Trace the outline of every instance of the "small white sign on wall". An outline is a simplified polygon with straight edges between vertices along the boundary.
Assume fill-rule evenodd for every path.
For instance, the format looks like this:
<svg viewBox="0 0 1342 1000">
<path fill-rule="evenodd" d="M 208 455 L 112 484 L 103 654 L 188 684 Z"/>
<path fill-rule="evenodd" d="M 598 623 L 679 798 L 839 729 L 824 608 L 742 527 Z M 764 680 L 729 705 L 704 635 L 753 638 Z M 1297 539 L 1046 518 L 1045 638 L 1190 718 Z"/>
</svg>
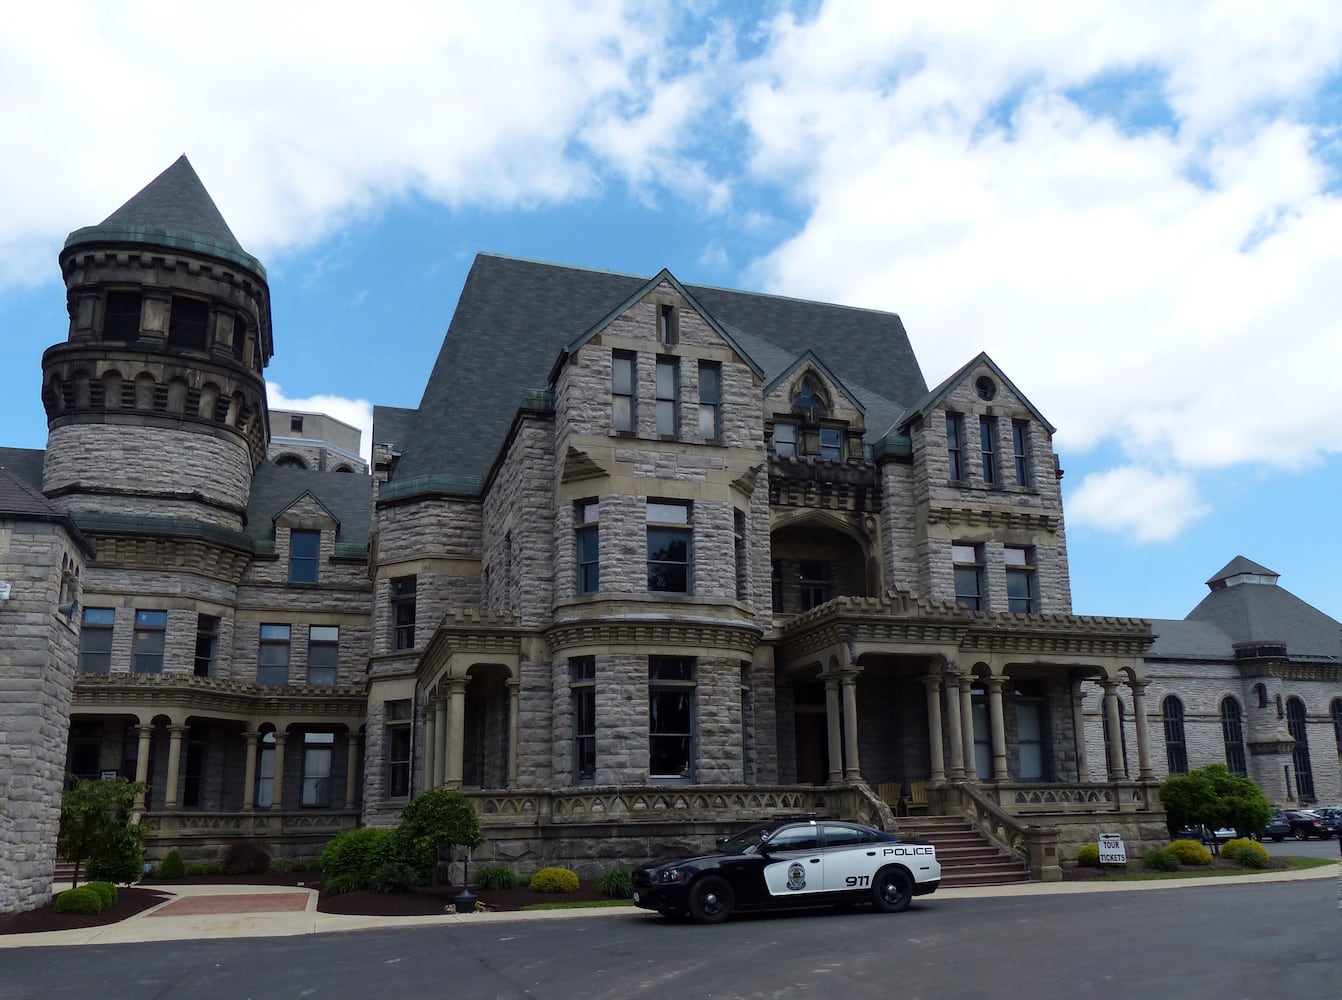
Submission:
<svg viewBox="0 0 1342 1000">
<path fill-rule="evenodd" d="M 1098 838 L 1099 858 L 1100 865 L 1125 865 L 1127 862 L 1125 846 L 1122 837 L 1116 834 L 1100 834 Z"/>
</svg>

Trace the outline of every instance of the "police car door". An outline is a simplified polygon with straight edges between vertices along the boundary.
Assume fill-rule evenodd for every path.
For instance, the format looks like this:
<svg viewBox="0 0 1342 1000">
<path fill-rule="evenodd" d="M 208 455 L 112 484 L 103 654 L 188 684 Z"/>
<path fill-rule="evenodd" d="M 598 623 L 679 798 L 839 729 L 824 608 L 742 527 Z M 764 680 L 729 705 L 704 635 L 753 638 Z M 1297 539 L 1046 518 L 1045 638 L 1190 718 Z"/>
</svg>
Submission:
<svg viewBox="0 0 1342 1000">
<path fill-rule="evenodd" d="M 819 836 L 819 827 L 813 821 L 779 829 L 767 842 L 767 859 L 764 869 L 764 876 L 768 893 L 773 897 L 798 896 L 821 892 L 824 888 L 824 871 Z"/>
<path fill-rule="evenodd" d="M 823 854 L 826 890 L 840 892 L 871 888 L 873 875 L 880 866 L 878 851 L 879 845 L 873 842 L 870 834 L 858 828 L 844 825 L 825 824 L 823 828 L 824 848 Z"/>
</svg>

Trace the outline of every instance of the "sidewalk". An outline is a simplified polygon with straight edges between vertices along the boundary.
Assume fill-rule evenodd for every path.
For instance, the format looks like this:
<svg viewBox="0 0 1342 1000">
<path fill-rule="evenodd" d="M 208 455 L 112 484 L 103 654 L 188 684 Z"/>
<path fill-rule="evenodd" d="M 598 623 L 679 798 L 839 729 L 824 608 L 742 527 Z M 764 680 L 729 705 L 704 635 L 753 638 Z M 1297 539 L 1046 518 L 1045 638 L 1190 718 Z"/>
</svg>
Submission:
<svg viewBox="0 0 1342 1000">
<path fill-rule="evenodd" d="M 0 949 L 250 937 L 271 937 L 334 933 L 344 931 L 581 918 L 590 920 L 637 916 L 661 920 L 656 914 L 631 906 L 396 917 L 328 914 L 317 911 L 318 891 L 300 887 L 265 885 L 177 885 L 160 889 L 173 898 L 118 923 L 97 927 L 43 933 L 0 935 Z M 1249 875 L 1099 884 L 1085 881 L 941 889 L 917 902 L 922 906 L 944 900 L 1143 891 L 1174 891 L 1184 888 L 1236 884 L 1339 878 L 1336 864 L 1303 871 L 1267 872 Z"/>
</svg>

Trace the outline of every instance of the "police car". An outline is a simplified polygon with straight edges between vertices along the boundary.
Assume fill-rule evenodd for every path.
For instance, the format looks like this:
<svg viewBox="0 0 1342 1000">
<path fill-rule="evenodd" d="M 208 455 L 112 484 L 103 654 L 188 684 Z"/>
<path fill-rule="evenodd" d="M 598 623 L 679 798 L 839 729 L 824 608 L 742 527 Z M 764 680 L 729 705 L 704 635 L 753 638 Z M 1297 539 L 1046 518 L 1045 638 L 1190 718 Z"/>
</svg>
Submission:
<svg viewBox="0 0 1342 1000">
<path fill-rule="evenodd" d="M 634 904 L 673 917 L 687 914 L 700 923 L 723 922 L 734 912 L 860 903 L 868 903 L 881 912 L 896 912 L 907 908 L 913 897 L 933 893 L 939 886 L 941 871 L 932 844 L 907 840 L 860 823 L 817 818 L 809 814 L 779 817 L 753 826 L 719 843 L 716 852 L 641 868 L 633 873 Z"/>
</svg>

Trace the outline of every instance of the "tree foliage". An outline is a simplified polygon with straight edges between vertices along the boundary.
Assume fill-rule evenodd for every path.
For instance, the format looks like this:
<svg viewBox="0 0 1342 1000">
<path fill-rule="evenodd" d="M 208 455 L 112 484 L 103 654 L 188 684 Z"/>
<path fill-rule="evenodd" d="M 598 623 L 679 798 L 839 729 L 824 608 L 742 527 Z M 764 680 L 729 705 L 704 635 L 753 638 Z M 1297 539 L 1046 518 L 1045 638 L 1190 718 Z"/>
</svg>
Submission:
<svg viewBox="0 0 1342 1000">
<path fill-rule="evenodd" d="M 1211 828 L 1230 827 L 1246 836 L 1260 834 L 1266 825 L 1271 807 L 1258 786 L 1249 779 L 1232 775 L 1224 765 L 1213 764 L 1167 779 L 1161 786 L 1161 798 L 1167 814 L 1167 822 L 1171 834 L 1185 826 L 1205 825 Z"/>
<path fill-rule="evenodd" d="M 471 803 L 461 793 L 448 789 L 438 789 L 421 794 L 409 802 L 402 810 L 401 824 L 395 830 L 395 855 L 420 873 L 433 881 L 441 848 L 456 846 L 475 848 L 484 842 L 478 817 Z"/>
<path fill-rule="evenodd" d="M 143 830 L 129 823 L 127 814 L 137 795 L 147 790 L 144 784 L 118 778 L 110 781 L 98 779 L 79 780 L 63 793 L 57 845 L 59 855 L 76 864 L 74 883 L 78 883 L 80 863 L 87 860 L 94 877 L 116 882 L 132 881 L 139 875 L 142 862 Z"/>
</svg>

